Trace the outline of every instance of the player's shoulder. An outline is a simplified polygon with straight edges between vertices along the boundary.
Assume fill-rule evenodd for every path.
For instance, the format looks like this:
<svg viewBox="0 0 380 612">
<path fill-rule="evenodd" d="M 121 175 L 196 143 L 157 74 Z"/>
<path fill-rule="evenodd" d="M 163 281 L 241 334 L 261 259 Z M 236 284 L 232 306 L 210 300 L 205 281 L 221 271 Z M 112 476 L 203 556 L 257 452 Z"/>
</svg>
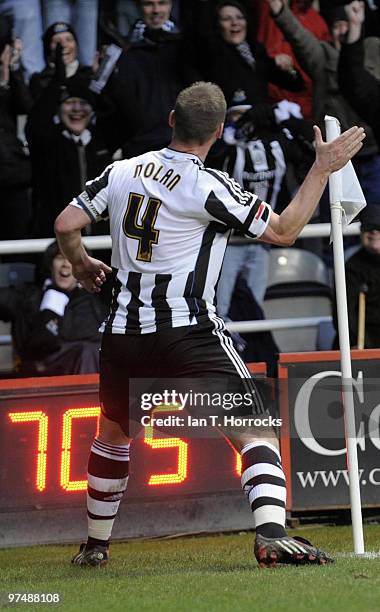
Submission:
<svg viewBox="0 0 380 612">
<path fill-rule="evenodd" d="M 233 180 L 227 172 L 210 167 L 206 166 L 204 166 L 200 169 L 203 170 L 206 175 L 212 177 L 216 180 L 221 182 L 228 181 L 226 180 L 234 181 Z"/>
<path fill-rule="evenodd" d="M 243 190 L 237 181 L 228 174 L 227 172 L 204 166 L 202 169 L 204 178 L 205 186 L 214 191 L 228 192 L 233 198 L 244 204 L 249 204 L 255 196 L 251 193 Z"/>
<path fill-rule="evenodd" d="M 201 169 L 205 172 L 204 173 L 205 178 L 211 183 L 218 184 L 225 186 L 232 186 L 230 185 L 237 186 L 241 191 L 241 188 L 237 181 L 230 176 L 227 172 L 209 167 L 205 166 Z"/>
<path fill-rule="evenodd" d="M 138 157 L 134 157 L 132 158 L 113 161 L 108 167 L 111 175 L 111 180 L 114 180 L 118 181 L 124 179 L 122 178 L 128 177 L 135 167 L 139 159 L 144 156 L 140 156 Z"/>
</svg>

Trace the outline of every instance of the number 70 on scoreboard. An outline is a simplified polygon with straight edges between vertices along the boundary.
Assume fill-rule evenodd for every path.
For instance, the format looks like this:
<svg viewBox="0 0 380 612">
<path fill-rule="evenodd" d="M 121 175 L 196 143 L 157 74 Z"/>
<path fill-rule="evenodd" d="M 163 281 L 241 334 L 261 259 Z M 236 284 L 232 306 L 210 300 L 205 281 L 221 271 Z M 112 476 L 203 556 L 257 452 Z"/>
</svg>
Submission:
<svg viewBox="0 0 380 612">
<path fill-rule="evenodd" d="M 87 489 L 87 479 L 74 480 L 71 476 L 72 453 L 75 443 L 73 436 L 73 424 L 75 420 L 86 419 L 96 419 L 96 436 L 98 432 L 100 406 L 89 406 L 87 407 L 69 408 L 62 413 L 60 452 L 59 483 L 62 490 L 66 492 L 83 491 Z M 8 418 L 11 424 L 29 424 L 36 428 L 36 442 L 35 487 L 37 491 L 41 492 L 45 491 L 47 478 L 49 443 L 49 415 L 44 410 L 24 410 L 8 412 Z M 172 449 L 176 456 L 176 471 L 150 475 L 147 484 L 151 486 L 164 485 L 173 485 L 183 483 L 188 476 L 189 450 L 189 441 L 176 437 L 155 437 L 153 426 L 145 426 L 144 431 L 144 443 L 154 450 Z M 241 464 L 240 455 L 236 453 L 235 462 L 235 470 L 237 476 L 241 474 Z M 177 407 L 158 406 L 152 412 L 164 412 L 175 411 Z"/>
</svg>

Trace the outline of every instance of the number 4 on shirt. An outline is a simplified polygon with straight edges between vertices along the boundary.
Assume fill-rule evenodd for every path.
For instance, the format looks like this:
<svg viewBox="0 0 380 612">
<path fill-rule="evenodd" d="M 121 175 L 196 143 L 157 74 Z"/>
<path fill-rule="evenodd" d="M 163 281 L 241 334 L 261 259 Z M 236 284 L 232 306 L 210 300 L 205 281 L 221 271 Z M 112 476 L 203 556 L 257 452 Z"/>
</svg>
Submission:
<svg viewBox="0 0 380 612">
<path fill-rule="evenodd" d="M 128 199 L 127 209 L 124 216 L 123 223 L 123 229 L 126 236 L 138 240 L 137 260 L 145 262 L 151 262 L 152 256 L 152 245 L 157 244 L 159 236 L 159 230 L 155 229 L 154 227 L 161 201 L 155 198 L 149 198 L 144 212 L 141 218 L 141 223 L 138 222 L 139 214 L 144 201 L 144 195 L 131 192 Z"/>
</svg>

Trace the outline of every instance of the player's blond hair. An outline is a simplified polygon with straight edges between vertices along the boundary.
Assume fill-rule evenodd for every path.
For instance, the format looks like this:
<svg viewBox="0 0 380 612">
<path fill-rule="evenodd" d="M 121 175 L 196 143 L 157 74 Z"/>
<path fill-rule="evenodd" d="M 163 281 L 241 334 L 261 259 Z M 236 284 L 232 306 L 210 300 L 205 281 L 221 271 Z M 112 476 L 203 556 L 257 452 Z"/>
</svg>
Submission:
<svg viewBox="0 0 380 612">
<path fill-rule="evenodd" d="M 216 84 L 209 82 L 197 82 L 180 92 L 177 98 L 174 109 L 175 113 L 175 121 L 174 134 L 176 138 L 182 142 L 192 142 L 202 144 L 206 142 L 212 135 L 225 118 L 227 106 L 223 92 Z"/>
</svg>

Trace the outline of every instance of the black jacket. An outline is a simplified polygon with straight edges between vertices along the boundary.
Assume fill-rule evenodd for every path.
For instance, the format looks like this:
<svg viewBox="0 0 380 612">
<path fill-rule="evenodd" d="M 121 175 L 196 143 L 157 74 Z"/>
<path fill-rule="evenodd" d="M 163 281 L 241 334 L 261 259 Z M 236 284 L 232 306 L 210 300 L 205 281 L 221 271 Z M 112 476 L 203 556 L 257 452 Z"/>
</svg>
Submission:
<svg viewBox="0 0 380 612">
<path fill-rule="evenodd" d="M 242 90 L 245 94 L 248 104 L 254 104 L 268 101 L 268 82 L 272 83 L 290 91 L 302 91 L 304 84 L 302 77 L 298 71 L 290 73 L 278 68 L 274 60 L 267 53 L 264 46 L 260 43 L 248 44 L 256 63 L 253 68 L 244 60 L 235 46 L 225 42 L 215 29 L 215 25 L 210 14 L 214 9 L 208 6 L 208 2 L 200 1 L 197 7 L 197 22 L 194 28 L 194 34 L 197 39 L 198 62 L 199 68 L 203 71 L 205 78 L 219 85 L 225 94 L 227 105 L 231 106 L 235 91 Z"/>
<path fill-rule="evenodd" d="M 49 237 L 54 235 L 54 222 L 57 216 L 70 202 L 74 197 L 83 191 L 85 181 L 93 179 L 100 175 L 108 164 L 112 162 L 111 153 L 115 150 L 114 139 L 114 130 L 108 126 L 108 119 L 104 117 L 88 127 L 90 140 L 84 147 L 84 157 L 82 149 L 55 114 L 59 107 L 60 85 L 51 83 L 34 106 L 29 116 L 26 128 L 26 134 L 30 150 L 33 175 L 32 179 L 34 218 L 33 234 L 37 237 Z"/>
<path fill-rule="evenodd" d="M 344 95 L 359 115 L 372 127 L 379 146 L 380 146 L 380 82 L 364 68 L 364 52 L 363 39 L 353 44 L 343 44 L 340 54 L 338 68 L 338 75 L 339 85 Z"/>
<path fill-rule="evenodd" d="M 125 157 L 129 158 L 153 149 L 157 150 L 167 145 L 171 137 L 171 129 L 168 124 L 168 115 L 174 104 L 178 93 L 185 87 L 199 79 L 199 75 L 192 66 L 192 54 L 188 46 L 188 41 L 183 39 L 182 35 L 177 33 L 156 33 L 155 41 L 148 39 L 151 33 L 147 32 L 144 39 L 132 44 L 128 51 L 122 54 L 107 87 L 106 92 L 112 101 L 120 116 L 119 128 L 125 143 L 123 150 Z"/>
<path fill-rule="evenodd" d="M 347 261 L 346 266 L 347 301 L 348 309 L 350 344 L 352 346 L 356 346 L 358 338 L 358 318 L 359 296 L 360 289 L 363 284 L 367 285 L 368 289 L 366 297 L 365 338 L 365 348 L 380 348 L 380 311 L 379 307 L 380 301 L 380 256 L 373 254 L 362 248 Z M 334 321 L 334 325 L 337 330 L 337 317 L 335 308 Z"/>
<path fill-rule="evenodd" d="M 39 310 L 44 291 L 35 285 L 28 284 L 17 287 L 0 288 L 0 320 L 11 322 L 13 343 L 18 358 L 23 362 L 43 359 L 61 348 L 63 342 L 85 340 L 100 341 L 99 326 L 106 316 L 107 308 L 100 298 L 80 288 L 76 288 L 69 294 L 69 301 L 64 311 L 63 317 L 58 316 L 55 312 L 48 310 Z"/>
<path fill-rule="evenodd" d="M 50 237 L 54 235 L 54 222 L 57 216 L 70 202 L 73 198 L 83 191 L 83 177 L 80 159 L 80 147 L 70 136 L 61 124 L 56 125 L 52 124 L 44 128 L 30 125 L 27 134 L 31 153 L 33 173 L 33 178 L 34 236 L 39 237 Z M 102 135 L 95 129 L 91 130 L 92 139 L 85 148 L 85 180 L 93 179 L 102 173 L 105 168 L 112 160 Z"/>
<path fill-rule="evenodd" d="M 253 69 L 244 61 L 235 46 L 228 44 L 218 37 L 209 41 L 208 47 L 205 51 L 205 66 L 206 78 L 218 84 L 224 92 L 228 106 L 230 106 L 235 92 L 239 90 L 243 90 L 250 104 L 268 101 L 268 83 L 270 82 L 290 91 L 301 91 L 303 87 L 303 80 L 299 72 L 291 74 L 278 68 L 274 60 L 268 56 L 263 45 L 259 43 L 250 46 L 256 62 Z"/>
<path fill-rule="evenodd" d="M 245 362 L 266 362 L 267 368 L 268 376 L 276 376 L 277 362 L 279 350 L 270 331 L 254 333 L 240 334 L 247 343 L 242 357 Z M 236 284 L 232 298 L 231 305 L 228 315 L 232 321 L 262 320 L 266 318 L 261 308 L 257 303 L 247 285 L 244 279 L 239 278 Z"/>
<path fill-rule="evenodd" d="M 9 87 L 0 87 L 0 187 L 26 186 L 30 184 L 31 174 L 30 161 L 23 148 L 23 145 L 17 137 L 17 127 L 16 120 L 18 114 L 27 114 L 31 108 L 32 100 L 27 87 L 24 82 L 21 69 L 10 73 Z"/>
</svg>

